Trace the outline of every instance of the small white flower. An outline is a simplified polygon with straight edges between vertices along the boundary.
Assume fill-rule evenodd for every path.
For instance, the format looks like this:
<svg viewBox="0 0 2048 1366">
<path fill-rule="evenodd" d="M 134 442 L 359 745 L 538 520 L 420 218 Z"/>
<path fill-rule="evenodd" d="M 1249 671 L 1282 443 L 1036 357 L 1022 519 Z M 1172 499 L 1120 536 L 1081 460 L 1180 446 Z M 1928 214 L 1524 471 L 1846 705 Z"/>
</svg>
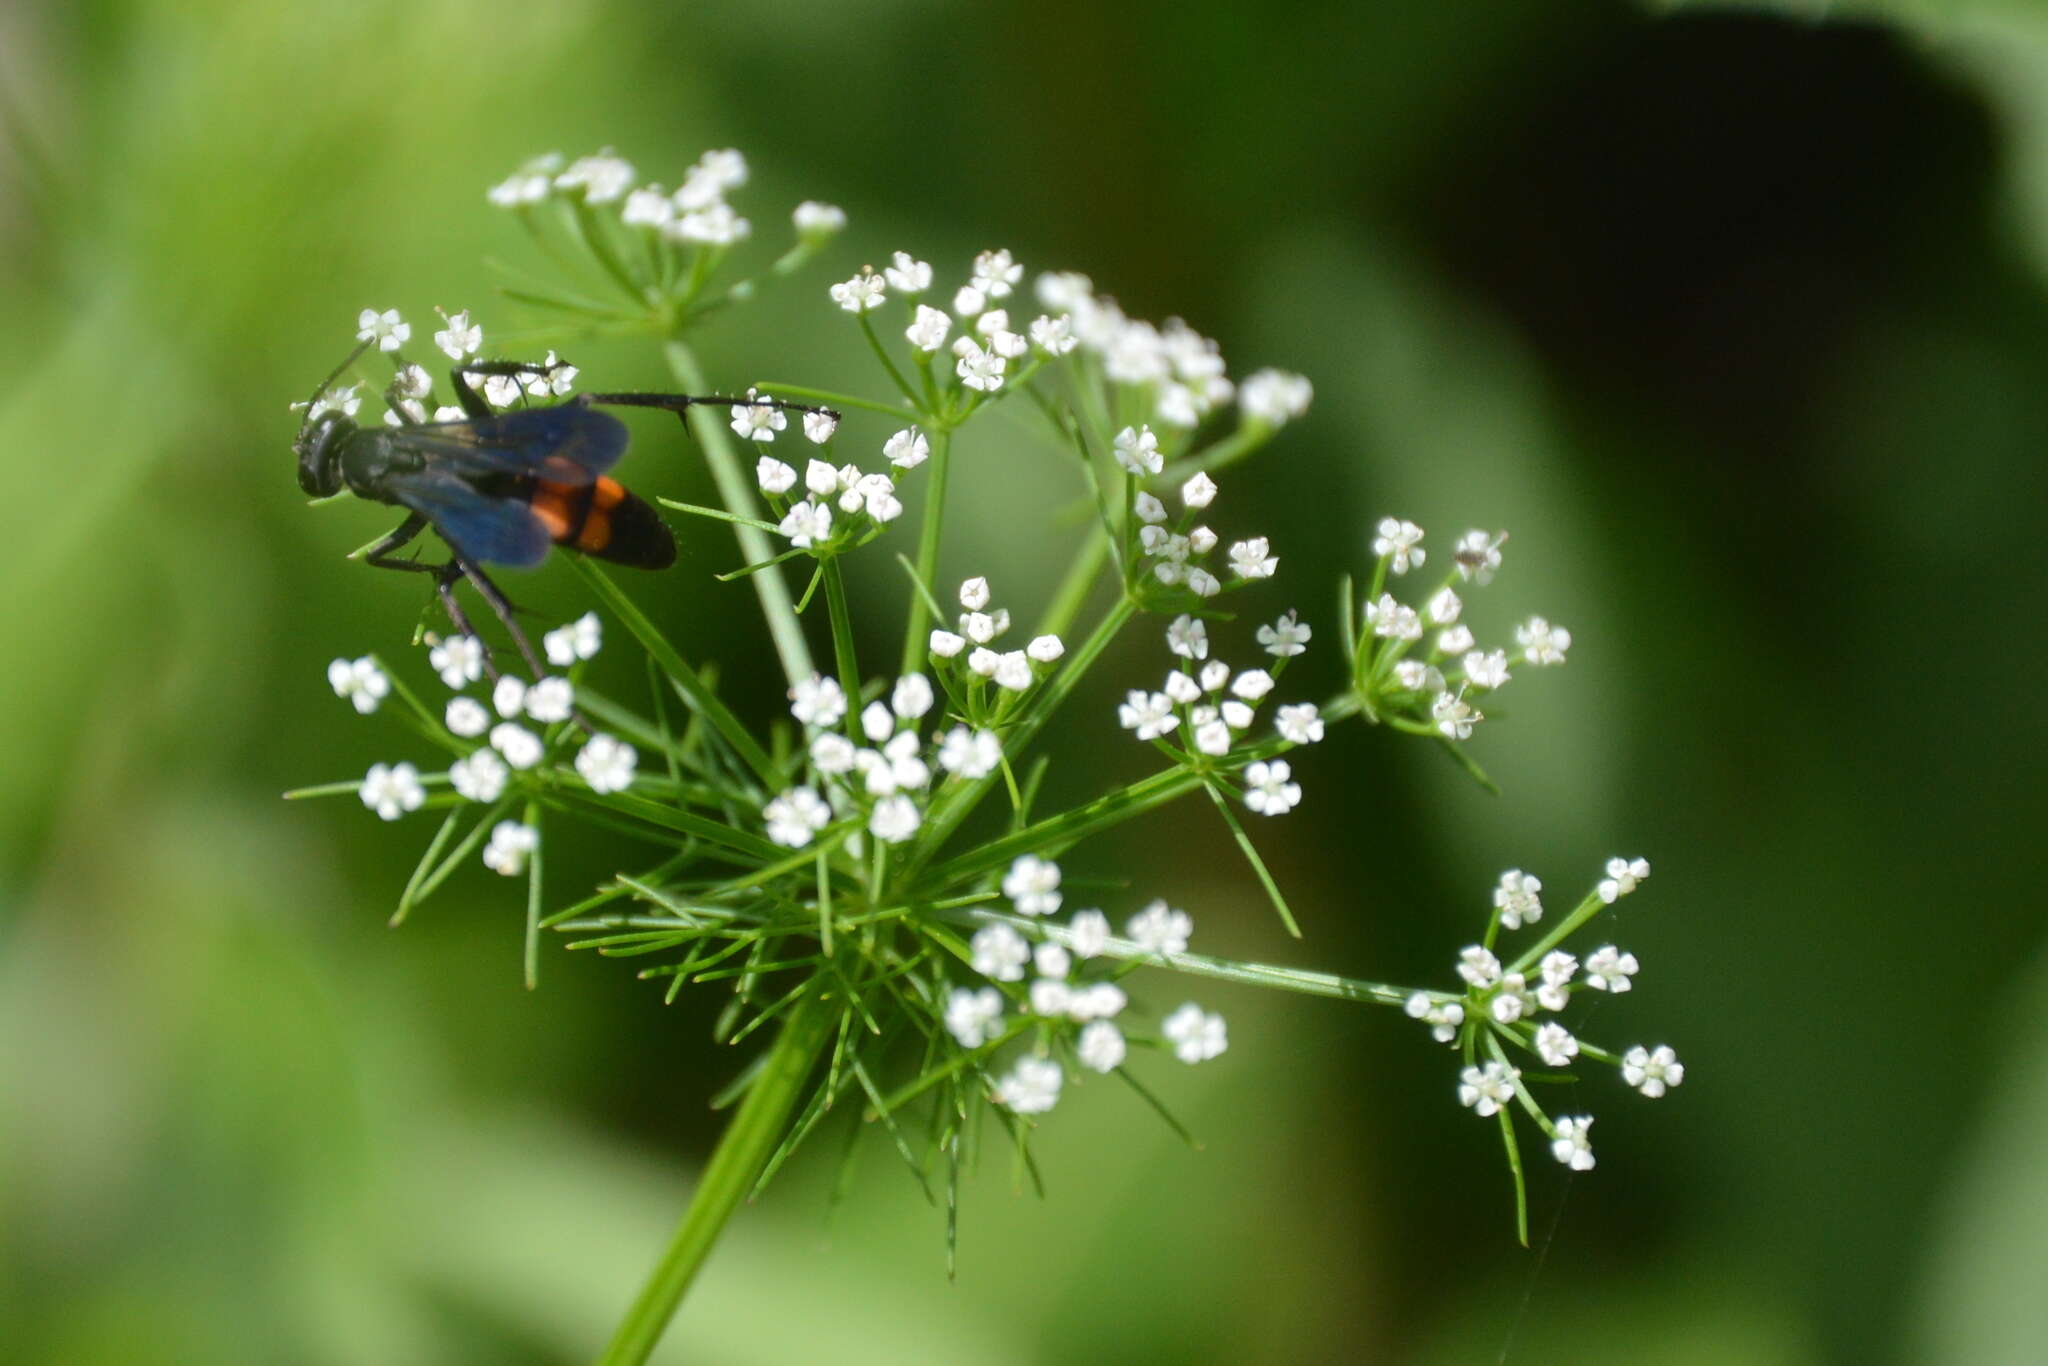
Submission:
<svg viewBox="0 0 2048 1366">
<path fill-rule="evenodd" d="M 867 705 L 861 713 L 860 720 L 863 732 L 872 743 L 879 744 L 890 738 L 895 732 L 895 716 L 886 704 L 878 700 Z"/>
<path fill-rule="evenodd" d="M 1409 641 L 1419 640 L 1423 633 L 1420 619 L 1414 609 L 1398 602 L 1389 592 L 1367 607 L 1366 618 L 1376 636 Z"/>
<path fill-rule="evenodd" d="M 1290 765 L 1284 760 L 1277 759 L 1267 762 L 1254 762 L 1243 771 L 1246 785 L 1245 805 L 1254 812 L 1270 816 L 1284 814 L 1294 808 L 1301 799 L 1301 787 L 1290 780 Z"/>
<path fill-rule="evenodd" d="M 1312 386 L 1306 378 L 1296 374 L 1266 368 L 1247 376 L 1238 390 L 1239 407 L 1246 417 L 1276 426 L 1304 415 L 1313 397 Z"/>
<path fill-rule="evenodd" d="M 971 612 L 979 613 L 988 606 L 991 597 L 989 585 L 985 577 L 978 576 L 963 581 L 958 591 L 958 599 L 961 606 Z M 986 641 L 986 635 L 978 638 Z"/>
<path fill-rule="evenodd" d="M 1099 909 L 1086 909 L 1075 913 L 1069 921 L 1070 947 L 1075 956 L 1085 960 L 1099 955 L 1107 948 L 1110 931 L 1109 920 Z"/>
<path fill-rule="evenodd" d="M 877 802 L 871 813 L 868 830 L 886 843 L 900 843 L 912 837 L 922 823 L 922 815 L 912 800 L 907 796 L 896 795 L 883 798 Z"/>
<path fill-rule="evenodd" d="M 998 656 L 992 677 L 998 686 L 1010 691 L 1020 692 L 1029 689 L 1035 681 L 1029 659 L 1023 650 L 1004 652 Z"/>
<path fill-rule="evenodd" d="M 799 680 L 789 692 L 792 715 L 801 723 L 822 728 L 836 725 L 847 712 L 847 697 L 836 679 L 814 673 L 808 680 Z"/>
<path fill-rule="evenodd" d="M 1240 731 L 1249 729 L 1255 718 L 1255 712 L 1249 704 L 1235 699 L 1227 699 L 1220 704 L 1219 712 L 1222 720 L 1231 730 Z"/>
<path fill-rule="evenodd" d="M 845 774 L 853 769 L 856 759 L 856 747 L 850 739 L 835 731 L 826 731 L 815 737 L 810 746 L 809 752 L 812 764 L 820 773 L 831 775 Z"/>
<path fill-rule="evenodd" d="M 931 286 L 934 272 L 930 264 L 912 257 L 906 252 L 898 251 L 893 253 L 891 265 L 883 271 L 889 286 L 906 295 L 920 294 Z"/>
<path fill-rule="evenodd" d="M 844 210 L 835 205 L 807 200 L 798 204 L 792 213 L 793 226 L 801 238 L 814 240 L 829 237 L 843 230 L 848 222 Z"/>
<path fill-rule="evenodd" d="M 923 464 L 929 455 L 929 445 L 926 437 L 914 427 L 896 432 L 884 444 L 883 453 L 891 464 L 901 469 L 908 470 Z"/>
<path fill-rule="evenodd" d="M 1200 597 L 1212 597 L 1221 591 L 1222 585 L 1219 579 L 1205 568 L 1190 566 L 1186 572 L 1186 583 L 1190 590 Z"/>
<path fill-rule="evenodd" d="M 770 456 L 763 455 L 757 460 L 756 473 L 757 483 L 762 492 L 770 494 L 781 494 L 791 489 L 796 484 L 797 474 L 793 467 Z"/>
<path fill-rule="evenodd" d="M 451 359 L 458 361 L 477 353 L 481 346 L 482 328 L 472 322 L 470 313 L 465 310 L 451 316 L 443 315 L 448 326 L 434 334 L 435 345 Z"/>
<path fill-rule="evenodd" d="M 665 228 L 676 216 L 676 206 L 662 186 L 648 185 L 634 189 L 626 195 L 621 211 L 621 221 L 624 226 L 657 229 Z"/>
<path fill-rule="evenodd" d="M 1163 503 L 1155 496 L 1149 492 L 1139 491 L 1134 498 L 1134 514 L 1139 522 L 1148 526 L 1155 526 L 1165 522 L 1169 515 Z"/>
<path fill-rule="evenodd" d="M 600 731 L 589 738 L 576 756 L 575 763 L 578 772 L 593 791 L 599 793 L 622 791 L 631 785 L 636 775 L 637 751 L 629 744 Z"/>
<path fill-rule="evenodd" d="M 1517 869 L 1503 873 L 1493 893 L 1493 904 L 1497 908 L 1501 927 L 1510 930 L 1519 929 L 1524 923 L 1533 924 L 1541 919 L 1543 911 L 1539 896 L 1542 886 L 1540 878 Z"/>
<path fill-rule="evenodd" d="M 1590 1145 L 1589 1132 L 1593 1116 L 1560 1117 L 1556 1124 L 1551 1150 L 1555 1159 L 1575 1171 L 1591 1170 L 1596 1164 Z"/>
<path fill-rule="evenodd" d="M 976 347 L 961 353 L 955 368 L 963 384 L 972 389 L 992 393 L 1002 387 L 1008 362 L 1002 355 Z"/>
<path fill-rule="evenodd" d="M 1553 950 L 1543 956 L 1539 966 L 1542 984 L 1535 993 L 1538 1004 L 1545 1010 L 1562 1011 L 1569 1002 L 1570 985 L 1579 965 L 1576 956 L 1562 950 Z"/>
<path fill-rule="evenodd" d="M 364 805 L 385 821 L 394 821 L 406 812 L 418 809 L 424 801 L 425 793 L 413 764 L 401 762 L 395 765 L 376 764 L 369 769 L 359 789 L 359 795 Z"/>
<path fill-rule="evenodd" d="M 1403 1004 L 1406 1015 L 1431 1025 L 1432 1038 L 1441 1043 L 1449 1043 L 1454 1040 L 1464 1019 L 1464 1006 L 1458 1001 L 1436 1001 L 1425 992 L 1415 992 Z"/>
<path fill-rule="evenodd" d="M 1479 1067 L 1467 1067 L 1461 1070 L 1458 1097 L 1461 1104 L 1474 1110 L 1481 1117 L 1489 1117 L 1497 1113 L 1513 1099 L 1519 1071 L 1505 1066 L 1497 1061 L 1489 1061 Z"/>
<path fill-rule="evenodd" d="M 482 856 L 483 863 L 493 871 L 507 877 L 517 876 L 524 872 L 530 855 L 537 847 L 540 833 L 531 826 L 511 820 L 497 822 Z"/>
<path fill-rule="evenodd" d="M 1218 658 L 1204 665 L 1199 674 L 1200 685 L 1205 692 L 1215 692 L 1224 687 L 1231 674 L 1230 666 Z"/>
<path fill-rule="evenodd" d="M 540 738 L 524 727 L 508 721 L 494 726 L 489 733 L 489 744 L 500 753 L 512 768 L 522 770 L 535 766 L 543 758 L 544 746 Z"/>
<path fill-rule="evenodd" d="M 389 690 L 389 680 L 372 657 L 364 656 L 354 660 L 336 659 L 328 665 L 327 678 L 337 696 L 349 700 L 359 714 L 373 713 Z"/>
<path fill-rule="evenodd" d="M 447 727 L 453 734 L 463 738 L 473 738 L 483 734 L 490 724 L 489 714 L 480 702 L 467 696 L 459 696 L 450 700 L 446 708 L 445 719 Z"/>
<path fill-rule="evenodd" d="M 829 295 L 845 312 L 859 314 L 881 305 L 887 297 L 883 278 L 867 270 L 846 281 L 830 286 Z"/>
<path fill-rule="evenodd" d="M 1585 962 L 1584 982 L 1589 988 L 1618 994 L 1632 989 L 1632 977 L 1640 971 L 1640 965 L 1635 955 L 1620 950 L 1615 945 L 1605 945 L 1590 953 Z"/>
<path fill-rule="evenodd" d="M 969 781 L 979 780 L 995 771 L 1001 760 L 1000 742 L 995 733 L 987 730 L 971 731 L 966 726 L 956 726 L 941 742 L 937 760 L 940 767 L 950 773 Z"/>
<path fill-rule="evenodd" d="M 1058 1018 L 1068 1015 L 1075 990 L 1064 980 L 1040 978 L 1031 983 L 1028 993 L 1031 1013 L 1048 1018 Z"/>
<path fill-rule="evenodd" d="M 1458 976 L 1473 987 L 1483 989 L 1493 986 L 1501 980 L 1502 970 L 1499 960 L 1492 952 L 1479 945 L 1471 945 L 1462 950 L 1457 968 Z"/>
<path fill-rule="evenodd" d="M 1037 1114 L 1049 1111 L 1057 1103 L 1063 1081 L 1063 1073 L 1058 1063 L 1042 1058 L 1028 1057 L 1019 1060 L 1011 1074 L 998 1083 L 996 1098 L 1000 1104 L 1018 1114 Z"/>
<path fill-rule="evenodd" d="M 942 658 L 952 658 L 958 656 L 968 643 L 963 636 L 941 629 L 935 629 L 930 633 L 929 648 L 933 655 Z"/>
<path fill-rule="evenodd" d="M 1207 659 L 1209 648 L 1205 624 L 1201 620 L 1183 613 L 1168 626 L 1167 640 L 1170 651 L 1177 656 L 1192 660 Z"/>
<path fill-rule="evenodd" d="M 552 187 L 552 169 L 560 160 L 552 155 L 529 165 L 506 180 L 492 187 L 487 193 L 487 198 L 493 205 L 503 208 L 521 207 L 539 202 L 547 197 Z"/>
<path fill-rule="evenodd" d="M 730 424 L 731 429 L 743 439 L 762 442 L 773 441 L 777 433 L 787 427 L 787 416 L 781 408 L 765 403 L 736 405 Z"/>
<path fill-rule="evenodd" d="M 573 711 L 574 691 L 568 680 L 557 677 L 548 677 L 540 680 L 527 690 L 525 698 L 525 711 L 529 717 L 544 724 L 550 724 L 568 720 Z"/>
<path fill-rule="evenodd" d="M 945 1016 L 945 1026 L 963 1048 L 974 1049 L 1000 1033 L 1003 1002 L 1001 994 L 994 987 L 985 987 L 978 990 L 955 988 L 949 993 Z"/>
<path fill-rule="evenodd" d="M 813 443 L 821 445 L 831 440 L 836 431 L 838 420 L 833 414 L 824 412 L 808 412 L 803 415 L 803 430 L 807 439 Z"/>
<path fill-rule="evenodd" d="M 451 765 L 449 777 L 454 790 L 466 800 L 484 803 L 495 801 L 503 793 L 508 777 L 508 769 L 495 751 L 484 747 Z"/>
<path fill-rule="evenodd" d="M 1475 725 L 1484 719 L 1483 715 L 1463 700 L 1462 693 L 1456 695 L 1446 691 L 1438 694 L 1431 703 L 1431 716 L 1439 731 L 1447 738 L 1455 740 L 1468 740 Z"/>
<path fill-rule="evenodd" d="M 977 647 L 968 655 L 968 667 L 970 672 L 985 678 L 993 678 L 1000 664 L 1001 654 L 985 647 Z"/>
<path fill-rule="evenodd" d="M 1192 1064 L 1215 1058 L 1227 1049 L 1227 1032 L 1223 1017 L 1213 1012 L 1205 1012 L 1193 1003 L 1185 1003 L 1163 1021 L 1162 1032 L 1181 1061 Z"/>
<path fill-rule="evenodd" d="M 1126 1043 L 1120 1030 L 1107 1020 L 1097 1020 L 1082 1028 L 1077 1044 L 1077 1054 L 1083 1064 L 1095 1071 L 1106 1074 L 1113 1071 L 1123 1063 L 1127 1054 Z"/>
<path fill-rule="evenodd" d="M 385 310 L 365 309 L 359 314 L 357 340 L 365 342 L 374 342 L 383 352 L 395 352 L 409 339 L 411 332 L 409 324 L 405 323 L 397 310 Z"/>
<path fill-rule="evenodd" d="M 344 388 L 326 391 L 308 404 L 293 403 L 289 406 L 294 410 L 306 409 L 306 422 L 311 422 L 330 412 L 338 412 L 347 417 L 354 418 L 363 400 L 357 392 L 360 384 L 350 384 Z"/>
<path fill-rule="evenodd" d="M 970 940 L 971 963 L 975 971 L 994 981 L 1008 982 L 1021 980 L 1031 955 L 1030 946 L 1018 932 L 1005 924 L 988 925 L 977 931 Z"/>
<path fill-rule="evenodd" d="M 1165 681 L 1164 690 L 1167 696 L 1176 703 L 1186 705 L 1196 701 L 1202 696 L 1202 690 L 1193 678 L 1181 670 L 1176 669 L 1169 672 Z"/>
<path fill-rule="evenodd" d="M 1226 756 L 1234 741 L 1230 729 L 1222 720 L 1211 720 L 1196 726 L 1194 734 L 1194 745 L 1199 752 L 1214 757 Z"/>
<path fill-rule="evenodd" d="M 991 299 L 999 299 L 1009 296 L 1014 285 L 1022 279 L 1024 267 L 1015 261 L 1007 248 L 980 252 L 975 258 L 972 269 L 973 286 Z"/>
<path fill-rule="evenodd" d="M 1535 1003 L 1527 987 L 1525 976 L 1520 973 L 1507 973 L 1503 977 L 1497 992 L 1489 1003 L 1490 1013 L 1497 1022 L 1503 1025 L 1512 1024 L 1533 1010 Z"/>
<path fill-rule="evenodd" d="M 900 677 L 892 691 L 890 705 L 896 716 L 904 720 L 913 721 L 925 716 L 934 704 L 935 696 L 929 679 L 923 673 L 910 673 Z"/>
<path fill-rule="evenodd" d="M 1661 1098 L 1669 1088 L 1679 1086 L 1683 1081 L 1685 1070 L 1670 1047 L 1661 1045 L 1651 1051 L 1639 1045 L 1631 1048 L 1623 1055 L 1622 1074 L 1625 1082 L 1647 1098 Z"/>
<path fill-rule="evenodd" d="M 1127 934 L 1143 953 L 1167 955 L 1185 953 L 1192 930 L 1192 918 L 1184 911 L 1172 907 L 1163 899 L 1154 899 L 1133 916 L 1127 924 Z"/>
<path fill-rule="evenodd" d="M 1241 579 L 1254 580 L 1271 577 L 1277 570 L 1277 557 L 1270 554 L 1269 538 L 1257 537 L 1235 543 L 1230 547 L 1229 554 L 1232 569 Z"/>
<path fill-rule="evenodd" d="M 816 833 L 830 823 L 831 812 L 829 807 L 812 787 L 798 786 L 790 789 L 766 804 L 762 811 L 768 838 L 776 844 L 797 849 L 809 844 Z"/>
<path fill-rule="evenodd" d="M 1061 871 L 1056 863 L 1028 854 L 1016 858 L 1002 883 L 1003 894 L 1011 900 L 1019 913 L 1028 916 L 1046 915 L 1058 910 L 1062 899 L 1060 891 Z"/>
<path fill-rule="evenodd" d="M 832 533 L 832 512 L 830 506 L 820 503 L 803 502 L 792 506 L 777 527 L 778 532 L 789 538 L 793 546 L 799 548 L 810 548 L 829 539 Z"/>
<path fill-rule="evenodd" d="M 1457 593 L 1447 586 L 1432 595 L 1425 607 L 1425 615 L 1432 626 L 1447 627 L 1456 623 L 1461 615 L 1463 603 Z"/>
<path fill-rule="evenodd" d="M 1033 966 L 1042 977 L 1065 980 L 1071 970 L 1072 957 L 1069 951 L 1058 943 L 1047 941 L 1037 945 L 1033 952 Z"/>
<path fill-rule="evenodd" d="M 945 345 L 953 319 L 943 311 L 919 303 L 912 322 L 905 332 L 906 339 L 916 348 L 927 353 L 936 353 Z"/>
<path fill-rule="evenodd" d="M 529 395 L 536 398 L 565 396 L 570 392 L 580 369 L 559 360 L 555 352 L 550 350 L 544 358 L 539 371 L 524 376 L 521 382 Z"/>
<path fill-rule="evenodd" d="M 1467 682 L 1473 686 L 1485 689 L 1497 689 L 1510 680 L 1507 655 L 1502 649 L 1489 652 L 1472 651 L 1466 654 L 1462 662 Z"/>
<path fill-rule="evenodd" d="M 1132 476 L 1155 475 L 1163 471 L 1164 457 L 1160 451 L 1157 437 L 1147 425 L 1137 428 L 1125 427 L 1114 437 L 1113 452 L 1116 463 Z"/>
<path fill-rule="evenodd" d="M 1561 1025 L 1555 1022 L 1549 1022 L 1540 1026 L 1535 1033 L 1533 1043 L 1536 1050 L 1545 1063 L 1554 1067 L 1568 1066 L 1579 1051 L 1579 1044 L 1575 1037 Z"/>
<path fill-rule="evenodd" d="M 1312 628 L 1298 620 L 1296 612 L 1292 609 L 1270 626 L 1263 625 L 1258 628 L 1255 639 L 1269 654 L 1281 659 L 1301 655 L 1308 641 L 1312 638 Z"/>
<path fill-rule="evenodd" d="M 952 301 L 954 312 L 963 317 L 970 317 L 980 313 L 987 308 L 988 300 L 983 291 L 970 284 L 961 287 L 955 294 Z"/>
<path fill-rule="evenodd" d="M 1483 586 L 1489 583 L 1502 562 L 1501 547 L 1507 538 L 1506 532 L 1490 534 L 1480 530 L 1471 530 L 1460 538 L 1454 551 L 1454 560 L 1461 578 L 1474 581 Z"/>
<path fill-rule="evenodd" d="M 1182 484 L 1180 494 L 1184 505 L 1191 509 L 1204 509 L 1212 503 L 1218 491 L 1215 481 L 1205 472 L 1198 472 Z"/>
<path fill-rule="evenodd" d="M 1325 735 L 1325 724 L 1320 717 L 1317 704 L 1305 702 L 1281 706 L 1277 711 L 1275 719 L 1276 729 L 1283 739 L 1297 745 L 1319 742 Z"/>
<path fill-rule="evenodd" d="M 1118 706 L 1119 723 L 1123 728 L 1135 731 L 1137 740 L 1151 741 L 1178 728 L 1181 719 L 1174 712 L 1172 700 L 1163 693 L 1147 693 L 1142 689 L 1128 692 L 1126 701 Z"/>
<path fill-rule="evenodd" d="M 520 399 L 522 392 L 517 376 L 492 374 L 483 378 L 482 395 L 490 405 L 497 408 L 509 407 Z"/>
<path fill-rule="evenodd" d="M 1612 904 L 1620 898 L 1634 891 L 1641 881 L 1650 875 L 1650 866 L 1646 860 L 1617 857 L 1609 860 L 1606 866 L 1607 877 L 1598 884 L 1597 892 L 1603 903 Z"/>
<path fill-rule="evenodd" d="M 545 636 L 550 661 L 563 667 L 577 660 L 587 660 L 594 657 L 602 647 L 602 624 L 595 612 L 586 612 L 582 617 Z"/>
<path fill-rule="evenodd" d="M 1252 669 L 1237 674 L 1230 684 L 1233 694 L 1249 702 L 1256 702 L 1264 698 L 1274 686 L 1274 681 L 1269 673 L 1262 669 Z"/>
<path fill-rule="evenodd" d="M 606 149 L 598 154 L 579 158 L 554 178 L 554 187 L 559 190 L 581 190 L 589 203 L 609 203 L 622 197 L 633 181 L 635 168 Z"/>
<path fill-rule="evenodd" d="M 448 688 L 458 689 L 481 678 L 485 655 L 482 643 L 474 637 L 466 634 L 433 642 L 429 657 L 430 664 Z"/>
<path fill-rule="evenodd" d="M 422 400 L 430 394 L 432 387 L 432 377 L 422 365 L 410 364 L 398 369 L 388 391 L 395 397 L 407 400 Z M 423 412 L 415 404 L 413 409 L 421 414 L 414 421 L 423 420 Z"/>
<path fill-rule="evenodd" d="M 1475 643 L 1475 638 L 1469 627 L 1463 624 L 1458 624 L 1440 632 L 1437 637 L 1436 648 L 1440 654 L 1456 656 L 1472 649 Z"/>
<path fill-rule="evenodd" d="M 1515 639 L 1523 650 L 1523 659 L 1532 666 L 1541 667 L 1560 665 L 1566 662 L 1566 652 L 1572 644 L 1572 632 L 1561 626 L 1554 626 L 1541 616 L 1532 616 L 1525 624 L 1515 628 Z"/>
<path fill-rule="evenodd" d="M 1074 336 L 1070 318 L 1064 314 L 1055 317 L 1041 316 L 1030 323 L 1029 334 L 1032 343 L 1054 357 L 1063 356 L 1071 352 L 1078 343 L 1078 339 Z"/>
<path fill-rule="evenodd" d="M 1389 558 L 1389 568 L 1395 575 L 1402 575 L 1426 562 L 1427 553 L 1419 547 L 1424 535 L 1423 529 L 1414 523 L 1389 516 L 1378 523 L 1377 535 L 1372 544 L 1373 553 L 1377 556 Z"/>
</svg>

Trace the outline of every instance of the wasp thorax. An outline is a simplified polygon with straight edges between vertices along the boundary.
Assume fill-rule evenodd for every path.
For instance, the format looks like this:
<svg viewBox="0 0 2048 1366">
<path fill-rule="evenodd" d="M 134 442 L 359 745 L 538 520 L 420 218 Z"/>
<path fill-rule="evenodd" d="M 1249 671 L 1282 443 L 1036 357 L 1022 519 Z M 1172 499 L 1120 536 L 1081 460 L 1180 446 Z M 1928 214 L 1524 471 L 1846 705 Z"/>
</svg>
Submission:
<svg viewBox="0 0 2048 1366">
<path fill-rule="evenodd" d="M 343 482 L 340 466 L 341 451 L 355 424 L 341 413 L 328 412 L 303 427 L 293 446 L 298 457 L 298 480 L 303 491 L 312 496 L 325 497 L 339 492 Z"/>
</svg>

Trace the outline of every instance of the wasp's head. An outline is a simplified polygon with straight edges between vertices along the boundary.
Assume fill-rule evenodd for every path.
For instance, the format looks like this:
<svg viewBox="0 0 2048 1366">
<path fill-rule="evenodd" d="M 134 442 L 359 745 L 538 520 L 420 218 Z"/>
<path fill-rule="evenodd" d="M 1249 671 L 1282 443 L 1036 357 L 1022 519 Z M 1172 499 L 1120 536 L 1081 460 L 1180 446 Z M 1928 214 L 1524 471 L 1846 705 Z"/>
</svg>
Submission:
<svg viewBox="0 0 2048 1366">
<path fill-rule="evenodd" d="M 293 443 L 293 449 L 298 458 L 298 480 L 303 491 L 312 496 L 325 497 L 340 492 L 343 483 L 339 456 L 348 439 L 358 428 L 347 413 L 336 406 L 330 395 L 337 380 L 369 348 L 367 340 L 357 346 L 328 377 L 305 405 L 306 416 Z"/>
<path fill-rule="evenodd" d="M 340 462 L 341 452 L 347 440 L 356 430 L 356 424 L 342 412 L 329 410 L 305 422 L 293 444 L 298 460 L 298 480 L 302 490 L 310 496 L 325 497 L 340 492 L 343 481 Z"/>
</svg>

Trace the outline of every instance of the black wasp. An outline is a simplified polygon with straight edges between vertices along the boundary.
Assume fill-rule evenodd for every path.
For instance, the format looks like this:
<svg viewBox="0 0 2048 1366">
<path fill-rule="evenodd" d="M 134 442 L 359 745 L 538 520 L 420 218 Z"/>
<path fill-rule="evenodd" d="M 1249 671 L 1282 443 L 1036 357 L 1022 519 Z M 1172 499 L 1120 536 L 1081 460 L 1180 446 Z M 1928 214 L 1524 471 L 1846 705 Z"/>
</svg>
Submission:
<svg viewBox="0 0 2048 1366">
<path fill-rule="evenodd" d="M 453 368 L 450 380 L 464 420 L 377 428 L 361 426 L 337 410 L 315 413 L 320 399 L 369 345 L 359 346 L 316 392 L 294 443 L 301 489 L 319 498 L 346 492 L 408 509 L 405 521 L 362 553 L 371 566 L 434 574 L 438 594 L 457 630 L 476 635 L 454 594 L 455 581 L 466 578 L 505 625 L 536 678 L 545 671 L 513 616 L 512 606 L 480 566 L 534 567 L 557 545 L 634 568 L 665 569 L 677 559 L 674 536 L 652 507 L 606 474 L 626 452 L 628 429 L 599 405 L 653 407 L 682 414 L 688 406 L 763 404 L 809 412 L 830 411 L 770 400 L 634 392 L 583 394 L 557 404 L 495 412 L 470 384 L 472 375 L 546 376 L 554 367 L 522 362 L 474 362 Z M 452 558 L 442 565 L 396 553 L 431 527 L 449 546 Z"/>
</svg>

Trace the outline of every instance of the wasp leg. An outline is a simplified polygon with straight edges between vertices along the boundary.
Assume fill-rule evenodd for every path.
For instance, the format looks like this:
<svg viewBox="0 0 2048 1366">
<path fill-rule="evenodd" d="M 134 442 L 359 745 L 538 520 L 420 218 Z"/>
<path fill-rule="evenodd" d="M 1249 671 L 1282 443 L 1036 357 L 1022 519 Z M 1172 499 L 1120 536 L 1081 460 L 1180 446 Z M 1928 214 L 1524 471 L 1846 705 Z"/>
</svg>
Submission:
<svg viewBox="0 0 2048 1366">
<path fill-rule="evenodd" d="M 619 393 L 588 393 L 578 396 L 577 401 L 590 405 L 646 407 L 675 412 L 681 417 L 687 408 L 694 406 L 716 406 L 723 407 L 762 406 L 788 411 L 826 415 L 837 421 L 840 415 L 837 411 L 826 407 L 804 404 L 758 396 L 700 396 L 647 392 L 623 392 Z"/>
<path fill-rule="evenodd" d="M 452 585 L 456 577 L 464 577 L 492 609 L 512 638 L 520 654 L 536 680 L 546 675 L 547 671 L 515 618 L 515 610 L 509 601 L 476 564 L 458 552 L 451 552 L 453 557 L 447 566 L 441 567 L 444 603 L 453 603 Z"/>
<path fill-rule="evenodd" d="M 470 418 L 479 419 L 493 416 L 493 410 L 469 382 L 470 376 L 514 375 L 551 375 L 555 370 L 569 367 L 567 361 L 558 360 L 554 366 L 530 362 L 496 361 L 472 361 L 453 367 L 450 372 L 450 380 L 458 403 Z"/>
</svg>

